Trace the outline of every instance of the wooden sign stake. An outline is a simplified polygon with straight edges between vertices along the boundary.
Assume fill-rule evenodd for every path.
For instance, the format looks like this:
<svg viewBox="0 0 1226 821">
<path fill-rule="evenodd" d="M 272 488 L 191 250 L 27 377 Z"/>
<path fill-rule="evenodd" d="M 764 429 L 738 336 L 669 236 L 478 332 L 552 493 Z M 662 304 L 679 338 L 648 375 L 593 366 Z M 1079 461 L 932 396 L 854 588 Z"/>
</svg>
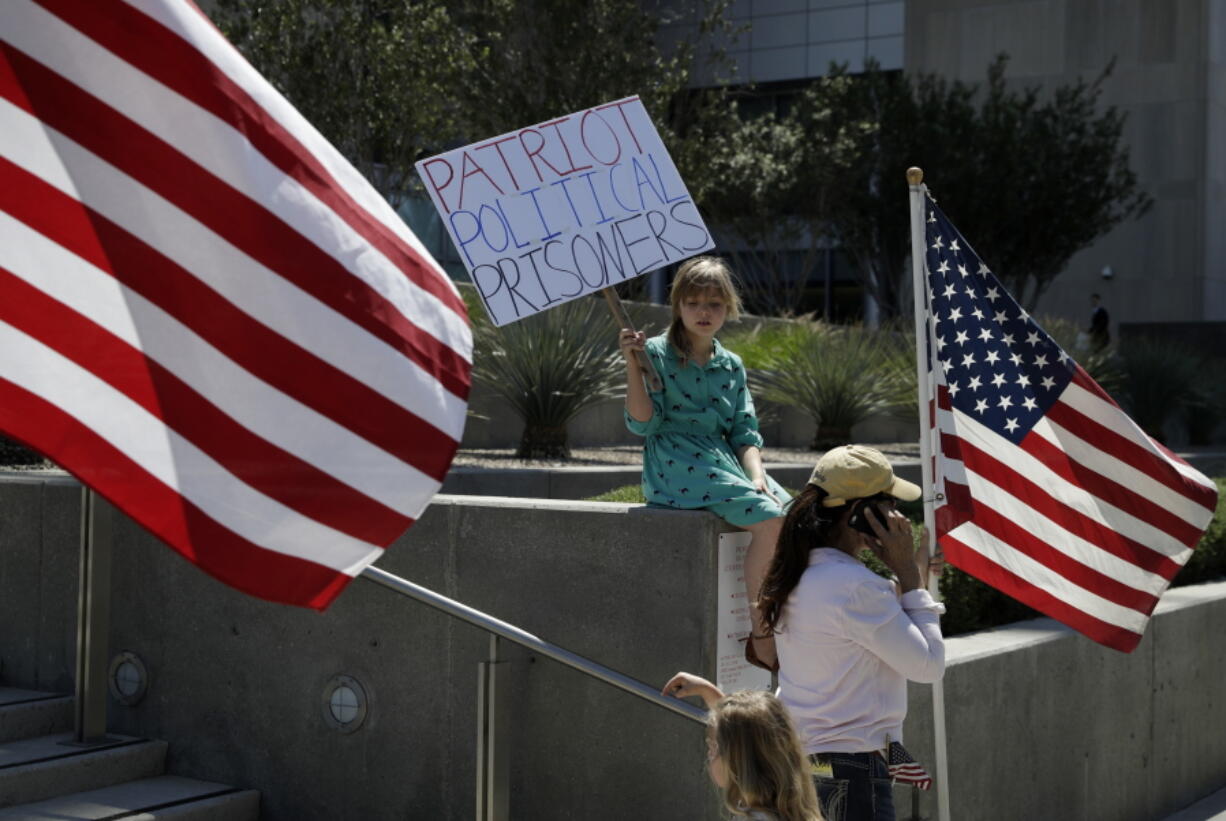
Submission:
<svg viewBox="0 0 1226 821">
<path fill-rule="evenodd" d="M 618 295 L 613 287 L 601 288 L 601 292 L 605 298 L 613 315 L 615 323 L 619 329 L 629 329 L 634 330 L 634 326 Z M 663 390 L 663 385 L 660 377 L 644 351 L 636 351 L 635 354 L 650 392 L 658 392 Z"/>
</svg>

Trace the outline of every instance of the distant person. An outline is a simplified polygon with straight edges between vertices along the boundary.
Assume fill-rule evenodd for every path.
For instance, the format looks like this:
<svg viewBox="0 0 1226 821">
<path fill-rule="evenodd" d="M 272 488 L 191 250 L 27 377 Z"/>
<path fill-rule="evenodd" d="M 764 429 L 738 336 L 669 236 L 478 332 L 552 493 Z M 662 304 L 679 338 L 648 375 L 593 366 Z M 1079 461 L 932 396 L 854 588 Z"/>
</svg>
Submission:
<svg viewBox="0 0 1226 821">
<path fill-rule="evenodd" d="M 1109 327 L 1110 319 L 1108 311 L 1100 304 L 1101 298 L 1099 293 L 1093 293 L 1090 297 L 1092 309 L 1089 326 L 1087 330 L 1091 351 L 1098 351 L 1107 347 L 1110 342 L 1110 336 Z"/>
<path fill-rule="evenodd" d="M 946 656 L 938 617 L 944 608 L 924 589 L 929 565 L 925 549 L 917 557 L 910 521 L 895 509 L 896 500 L 917 500 L 921 488 L 895 476 L 884 455 L 872 448 L 852 444 L 831 450 L 818 460 L 808 484 L 789 507 L 776 552 L 762 588 L 761 603 L 765 627 L 775 634 L 780 667 L 778 697 L 786 706 L 812 764 L 817 791 L 826 817 L 832 821 L 895 821 L 886 753 L 891 743 L 900 743 L 907 706 L 907 681 L 932 682 L 942 678 Z M 867 569 L 858 556 L 867 548 L 897 576 L 896 585 Z"/>
<path fill-rule="evenodd" d="M 664 686 L 663 695 L 677 697 L 700 696 L 708 708 L 707 759 L 709 776 L 722 793 L 726 808 L 736 817 L 746 817 L 760 821 L 823 821 L 813 783 L 808 774 L 809 766 L 787 712 L 777 698 L 764 691 L 745 690 L 726 695 L 715 685 L 705 679 L 686 673 L 678 673 Z"/>
<path fill-rule="evenodd" d="M 645 437 L 642 486 L 648 504 L 684 509 L 706 509 L 752 535 L 745 562 L 746 591 L 754 627 L 746 655 L 774 664 L 774 641 L 762 634 L 755 603 L 782 524 L 783 506 L 791 497 L 764 472 L 761 456 L 762 441 L 741 358 L 725 349 L 715 338 L 726 320 L 737 318 L 741 304 L 729 268 L 719 257 L 701 256 L 686 261 L 677 272 L 670 294 L 672 320 L 668 332 L 650 339 L 630 329 L 621 329 L 618 342 L 627 364 L 626 425 L 634 433 Z M 648 394 L 634 351 L 645 351 L 664 384 L 661 392 Z"/>
</svg>

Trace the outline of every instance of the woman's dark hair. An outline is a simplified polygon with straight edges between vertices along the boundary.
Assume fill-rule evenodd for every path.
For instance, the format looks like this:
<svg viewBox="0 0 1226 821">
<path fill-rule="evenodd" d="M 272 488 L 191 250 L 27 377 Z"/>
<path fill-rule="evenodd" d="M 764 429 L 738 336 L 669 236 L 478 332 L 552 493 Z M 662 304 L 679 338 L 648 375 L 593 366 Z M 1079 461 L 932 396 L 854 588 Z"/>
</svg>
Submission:
<svg viewBox="0 0 1226 821">
<path fill-rule="evenodd" d="M 847 504 L 826 508 L 821 503 L 829 494 L 812 484 L 807 486 L 790 504 L 780 533 L 773 558 L 760 590 L 758 605 L 767 629 L 773 633 L 778 625 L 785 604 L 808 565 L 811 548 L 829 545 L 830 531 L 847 509 Z"/>
</svg>

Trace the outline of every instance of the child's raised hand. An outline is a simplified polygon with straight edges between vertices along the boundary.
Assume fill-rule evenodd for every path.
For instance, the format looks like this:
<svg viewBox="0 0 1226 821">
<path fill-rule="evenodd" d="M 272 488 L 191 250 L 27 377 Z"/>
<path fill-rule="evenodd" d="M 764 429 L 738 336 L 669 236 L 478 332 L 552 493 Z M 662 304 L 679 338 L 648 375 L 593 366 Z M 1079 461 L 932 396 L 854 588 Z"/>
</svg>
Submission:
<svg viewBox="0 0 1226 821">
<path fill-rule="evenodd" d="M 645 351 L 646 334 L 641 331 L 637 332 L 629 328 L 622 328 L 619 333 L 618 343 L 622 353 L 626 360 L 631 363 L 635 363 L 633 351 Z"/>
<path fill-rule="evenodd" d="M 671 678 L 661 691 L 661 695 L 679 698 L 694 696 L 700 696 L 709 709 L 725 695 L 718 687 L 706 679 L 684 672 L 679 672 Z"/>
</svg>

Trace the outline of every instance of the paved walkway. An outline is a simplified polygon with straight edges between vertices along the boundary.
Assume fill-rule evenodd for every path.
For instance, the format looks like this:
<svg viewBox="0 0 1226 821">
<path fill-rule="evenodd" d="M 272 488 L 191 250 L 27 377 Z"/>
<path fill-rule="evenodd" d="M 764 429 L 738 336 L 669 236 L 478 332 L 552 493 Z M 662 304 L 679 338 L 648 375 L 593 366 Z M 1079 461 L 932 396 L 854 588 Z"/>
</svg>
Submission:
<svg viewBox="0 0 1226 821">
<path fill-rule="evenodd" d="M 1194 804 L 1168 817 L 1162 821 L 1226 821 L 1226 787 Z"/>
</svg>

